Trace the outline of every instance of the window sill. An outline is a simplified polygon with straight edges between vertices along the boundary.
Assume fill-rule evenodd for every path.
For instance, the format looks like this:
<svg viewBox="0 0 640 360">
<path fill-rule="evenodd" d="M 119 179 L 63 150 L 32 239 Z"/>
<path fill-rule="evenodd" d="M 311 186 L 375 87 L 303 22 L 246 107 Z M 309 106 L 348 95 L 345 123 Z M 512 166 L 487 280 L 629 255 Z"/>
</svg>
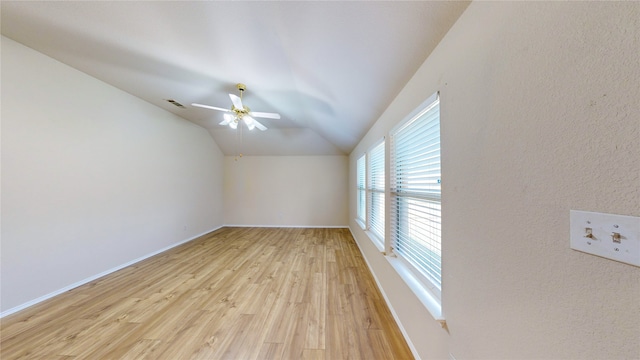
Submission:
<svg viewBox="0 0 640 360">
<path fill-rule="evenodd" d="M 362 230 L 365 230 L 366 226 L 365 225 L 363 221 L 362 223 L 362 220 L 358 218 L 355 219 L 355 220 L 358 225 L 359 225 Z"/>
<path fill-rule="evenodd" d="M 434 294 L 428 288 L 413 272 L 403 261 L 393 256 L 384 256 L 387 260 L 405 282 L 411 290 L 425 307 L 436 321 L 444 328 L 446 325 L 445 319 L 442 312 L 441 300 Z"/>
<path fill-rule="evenodd" d="M 380 252 L 384 254 L 385 252 L 384 245 L 384 241 L 371 231 L 365 230 L 365 234 L 368 236 L 371 241 L 377 248 Z"/>
</svg>

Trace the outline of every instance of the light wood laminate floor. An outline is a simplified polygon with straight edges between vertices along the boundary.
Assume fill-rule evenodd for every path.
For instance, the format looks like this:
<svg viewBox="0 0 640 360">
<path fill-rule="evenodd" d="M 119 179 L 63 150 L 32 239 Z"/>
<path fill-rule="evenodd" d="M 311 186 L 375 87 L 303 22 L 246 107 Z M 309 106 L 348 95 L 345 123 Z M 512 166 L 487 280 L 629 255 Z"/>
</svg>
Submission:
<svg viewBox="0 0 640 360">
<path fill-rule="evenodd" d="M 79 287 L 1 320 L 0 359 L 11 359 L 255 359 L 414 359 L 380 293 L 348 229 L 238 228 L 224 228 Z"/>
</svg>

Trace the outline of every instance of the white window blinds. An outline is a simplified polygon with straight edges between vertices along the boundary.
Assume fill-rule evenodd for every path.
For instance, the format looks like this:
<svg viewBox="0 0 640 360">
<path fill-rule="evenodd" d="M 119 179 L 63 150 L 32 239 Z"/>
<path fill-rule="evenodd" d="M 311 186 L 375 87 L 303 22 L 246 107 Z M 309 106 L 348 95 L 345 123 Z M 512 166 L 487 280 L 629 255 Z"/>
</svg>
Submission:
<svg viewBox="0 0 640 360">
<path fill-rule="evenodd" d="M 390 169 L 391 173 L 390 196 L 391 202 L 390 207 L 391 247 L 396 254 L 404 259 L 435 286 L 439 291 L 441 287 L 441 188 L 439 100 L 436 93 L 433 101 L 429 101 L 424 109 L 390 134 Z"/>
<path fill-rule="evenodd" d="M 369 230 L 379 237 L 380 239 L 384 239 L 385 225 L 385 147 L 384 140 L 369 152 L 369 176 L 367 192 L 369 200 L 368 217 L 368 224 Z"/>
<path fill-rule="evenodd" d="M 365 222 L 366 206 L 366 197 L 365 176 L 365 172 L 366 158 L 364 154 L 357 160 L 357 219 L 361 221 L 364 225 Z"/>
</svg>

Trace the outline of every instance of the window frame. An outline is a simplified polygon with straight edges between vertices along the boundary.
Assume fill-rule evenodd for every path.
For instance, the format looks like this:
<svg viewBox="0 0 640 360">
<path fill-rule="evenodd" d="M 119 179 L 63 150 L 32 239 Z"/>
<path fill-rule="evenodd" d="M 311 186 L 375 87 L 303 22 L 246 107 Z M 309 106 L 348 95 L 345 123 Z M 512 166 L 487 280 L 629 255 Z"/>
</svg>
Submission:
<svg viewBox="0 0 640 360">
<path fill-rule="evenodd" d="M 387 152 L 385 148 L 386 144 L 384 137 L 369 148 L 367 153 L 366 206 L 367 217 L 366 228 L 378 248 L 384 248 L 385 240 L 387 205 L 385 200 L 386 194 L 386 186 L 387 162 L 385 158 Z"/>
<path fill-rule="evenodd" d="M 367 154 L 363 153 L 356 161 L 356 186 L 357 190 L 356 201 L 356 220 L 362 229 L 366 229 L 367 215 L 367 196 L 366 192 L 367 176 Z"/>
<path fill-rule="evenodd" d="M 387 209 L 390 214 L 390 220 L 388 226 L 390 230 L 388 240 L 392 255 L 410 272 L 434 298 L 438 308 L 431 312 L 441 317 L 441 308 L 442 274 L 440 266 L 437 277 L 420 267 L 415 260 L 409 258 L 409 256 L 398 249 L 398 229 L 403 226 L 399 223 L 404 215 L 408 215 L 408 207 L 405 214 L 399 214 L 398 208 L 404 200 L 421 203 L 425 201 L 436 203 L 438 207 L 437 216 L 440 221 L 442 215 L 441 179 L 442 166 L 440 156 L 441 147 L 440 143 L 441 133 L 440 126 L 441 118 L 439 93 L 437 91 L 394 127 L 389 133 L 390 150 L 389 155 L 389 173 L 390 177 L 389 186 L 390 200 Z M 413 190 L 407 187 L 398 186 L 398 175 L 399 171 L 397 167 L 398 161 L 397 156 L 398 134 L 408 128 L 416 125 L 421 121 L 428 121 L 428 114 L 437 107 L 436 123 L 437 127 L 438 179 L 437 194 L 431 189 L 420 191 Z M 441 250 L 442 234 L 439 221 L 437 225 L 438 249 L 439 253 L 438 266 L 442 263 L 442 254 Z M 431 221 L 420 218 L 417 224 L 421 225 Z M 417 243 L 423 241 L 413 241 L 414 248 L 425 247 Z M 411 241 L 407 241 L 407 248 L 412 245 Z M 422 209 L 425 218 L 429 215 Z M 419 254 L 421 249 L 417 249 L 415 254 Z M 427 118 L 421 120 L 423 116 Z M 406 231 L 403 235 L 407 235 Z"/>
</svg>

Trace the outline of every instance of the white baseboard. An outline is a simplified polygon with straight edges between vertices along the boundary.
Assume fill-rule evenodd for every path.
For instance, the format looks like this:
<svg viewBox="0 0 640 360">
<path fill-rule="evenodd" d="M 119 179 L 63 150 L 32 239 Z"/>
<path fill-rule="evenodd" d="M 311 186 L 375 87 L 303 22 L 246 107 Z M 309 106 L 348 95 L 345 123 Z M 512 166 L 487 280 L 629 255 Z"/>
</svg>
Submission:
<svg viewBox="0 0 640 360">
<path fill-rule="evenodd" d="M 361 248 L 359 243 L 350 226 L 349 228 L 350 232 L 356 243 L 370 271 L 373 276 L 378 288 L 383 296 L 383 297 L 393 316 L 409 347 L 413 355 L 416 360 L 420 360 L 421 358 L 418 353 L 409 336 L 398 316 L 396 312 L 379 281 L 368 260 Z"/>
<path fill-rule="evenodd" d="M 0 313 L 0 318 L 1 318 L 27 308 L 48 299 L 85 284 L 124 268 L 173 248 L 191 241 L 195 239 L 224 227 L 225 226 L 221 226 L 179 242 L 158 250 L 115 267 L 72 284 L 45 295 L 29 301 Z"/>
<path fill-rule="evenodd" d="M 340 226 L 326 225 L 258 225 L 236 224 L 227 224 L 223 227 L 240 227 L 263 228 L 342 228 L 346 229 L 350 227 L 345 225 Z"/>
</svg>

